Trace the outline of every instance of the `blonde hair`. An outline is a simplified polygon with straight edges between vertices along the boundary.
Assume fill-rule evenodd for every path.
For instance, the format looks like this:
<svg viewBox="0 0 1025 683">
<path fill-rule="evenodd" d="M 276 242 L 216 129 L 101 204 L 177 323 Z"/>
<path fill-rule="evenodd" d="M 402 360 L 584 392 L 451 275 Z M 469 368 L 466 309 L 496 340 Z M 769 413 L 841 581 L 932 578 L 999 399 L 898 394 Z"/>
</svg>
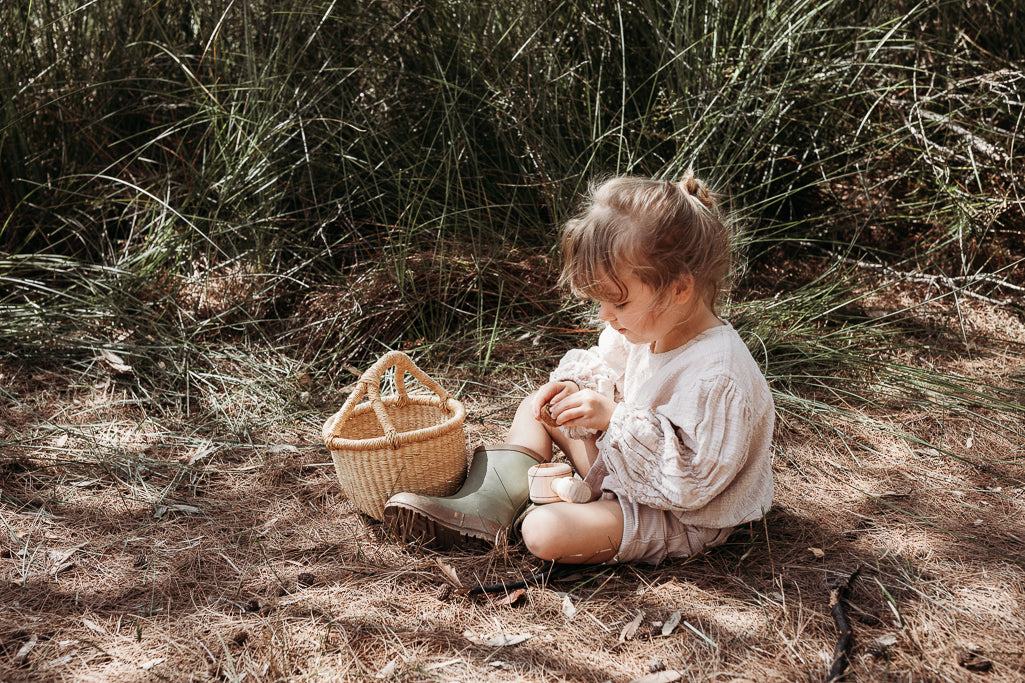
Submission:
<svg viewBox="0 0 1025 683">
<path fill-rule="evenodd" d="M 721 215 L 716 196 L 689 171 L 678 183 L 635 177 L 616 177 L 591 186 L 588 199 L 580 213 L 565 224 L 562 235 L 563 266 L 559 282 L 582 298 L 622 300 L 627 295 L 621 274 L 625 270 L 655 291 L 657 300 L 664 300 L 683 277 L 692 276 L 699 291 L 713 312 L 726 284 L 733 258 L 731 235 Z M 609 281 L 619 292 L 608 292 Z"/>
</svg>

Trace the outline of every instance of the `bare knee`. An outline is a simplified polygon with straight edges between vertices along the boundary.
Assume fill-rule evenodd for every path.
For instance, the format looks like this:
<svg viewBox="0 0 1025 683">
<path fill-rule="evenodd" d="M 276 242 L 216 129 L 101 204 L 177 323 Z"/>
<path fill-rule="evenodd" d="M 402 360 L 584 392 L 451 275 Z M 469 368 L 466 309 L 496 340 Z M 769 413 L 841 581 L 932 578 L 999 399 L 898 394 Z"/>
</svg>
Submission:
<svg viewBox="0 0 1025 683">
<path fill-rule="evenodd" d="M 560 529 L 549 509 L 542 507 L 531 512 L 522 522 L 521 535 L 528 551 L 537 558 L 544 560 L 558 560 L 563 554 L 564 531 Z"/>
<path fill-rule="evenodd" d="M 524 519 L 521 529 L 521 535 L 528 550 L 539 559 L 570 563 L 592 564 L 607 561 L 615 556 L 622 539 L 623 531 L 623 516 L 618 500 L 611 499 L 582 504 L 561 502 L 545 505 L 534 510 Z"/>
</svg>

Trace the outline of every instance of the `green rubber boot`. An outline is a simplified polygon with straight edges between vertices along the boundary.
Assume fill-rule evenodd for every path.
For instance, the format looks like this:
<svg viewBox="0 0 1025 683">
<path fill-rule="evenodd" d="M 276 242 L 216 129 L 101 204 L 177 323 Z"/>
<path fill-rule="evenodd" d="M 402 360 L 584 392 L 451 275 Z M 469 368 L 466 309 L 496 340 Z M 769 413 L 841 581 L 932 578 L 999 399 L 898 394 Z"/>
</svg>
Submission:
<svg viewBox="0 0 1025 683">
<path fill-rule="evenodd" d="M 459 491 L 448 497 L 436 497 L 404 492 L 393 495 L 385 504 L 384 521 L 402 542 L 416 540 L 428 546 L 443 548 L 484 543 L 495 544 L 500 534 L 507 531 L 529 501 L 527 472 L 531 467 L 545 461 L 540 455 L 526 448 L 509 444 L 478 447 L 474 452 L 467 476 Z"/>
</svg>

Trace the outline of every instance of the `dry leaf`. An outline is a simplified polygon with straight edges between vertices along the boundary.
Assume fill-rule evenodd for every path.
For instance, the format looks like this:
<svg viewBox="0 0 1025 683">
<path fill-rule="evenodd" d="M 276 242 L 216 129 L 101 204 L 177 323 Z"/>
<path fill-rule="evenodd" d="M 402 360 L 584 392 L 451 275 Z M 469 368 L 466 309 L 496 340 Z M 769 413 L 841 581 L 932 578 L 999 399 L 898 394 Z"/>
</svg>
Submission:
<svg viewBox="0 0 1025 683">
<path fill-rule="evenodd" d="M 85 544 L 84 543 L 63 551 L 49 551 L 48 558 L 51 567 L 50 572 L 51 576 L 56 576 L 61 573 L 67 571 L 76 566 L 75 562 L 71 561 L 72 556 L 83 548 Z"/>
<path fill-rule="evenodd" d="M 816 557 L 820 559 L 824 557 L 825 553 L 822 549 L 815 547 L 811 547 L 807 549 Z"/>
<path fill-rule="evenodd" d="M 66 562 L 53 568 L 50 574 L 55 577 L 59 574 L 69 570 L 76 566 L 76 562 Z"/>
<path fill-rule="evenodd" d="M 983 653 L 976 648 L 968 650 L 962 651 L 957 655 L 957 661 L 960 666 L 970 671 L 982 673 L 990 672 L 994 663 L 986 657 Z"/>
<path fill-rule="evenodd" d="M 396 657 L 383 667 L 381 671 L 375 677 L 379 679 L 390 678 L 395 674 L 398 664 L 398 658 Z"/>
<path fill-rule="evenodd" d="M 644 617 L 644 613 L 642 609 L 633 620 L 625 625 L 620 634 L 618 642 L 622 643 L 633 638 Z"/>
<path fill-rule="evenodd" d="M 453 658 L 448 660 L 431 664 L 424 667 L 424 671 L 432 671 L 438 669 L 447 667 L 452 665 L 457 664 L 462 662 L 462 660 L 457 658 Z"/>
<path fill-rule="evenodd" d="M 87 618 L 83 618 L 82 621 L 85 626 L 89 629 L 101 635 L 106 635 L 106 631 L 99 625 L 91 620 Z"/>
<path fill-rule="evenodd" d="M 38 642 L 38 636 L 34 632 L 30 637 L 19 649 L 14 658 L 14 665 L 20 667 L 26 662 L 30 652 Z"/>
<path fill-rule="evenodd" d="M 519 588 L 507 594 L 503 599 L 499 600 L 494 604 L 499 605 L 513 606 L 518 600 L 524 596 L 526 592 L 526 588 Z"/>
<path fill-rule="evenodd" d="M 436 558 L 436 564 L 451 584 L 457 588 L 461 588 L 462 586 L 455 569 L 450 565 L 444 562 L 440 559 Z"/>
<path fill-rule="evenodd" d="M 44 666 L 48 669 L 52 669 L 61 666 L 70 662 L 73 658 L 74 654 L 68 654 L 53 660 L 47 661 Z"/>
<path fill-rule="evenodd" d="M 569 595 L 565 595 L 563 599 L 561 609 L 566 618 L 570 620 L 580 611 L 573 603 Z"/>
<path fill-rule="evenodd" d="M 483 645 L 491 647 L 505 647 L 519 644 L 533 637 L 533 634 L 500 634 L 482 642 Z"/>
<path fill-rule="evenodd" d="M 50 551 L 47 553 L 49 562 L 50 562 L 51 566 L 56 566 L 66 562 L 79 550 L 81 546 L 77 546 L 70 549 L 60 551 L 56 550 Z"/>
<path fill-rule="evenodd" d="M 190 467 L 200 460 L 205 458 L 217 450 L 216 445 L 211 441 L 206 441 L 197 448 L 185 463 Z"/>
<path fill-rule="evenodd" d="M 908 490 L 903 492 L 894 490 L 888 490 L 881 493 L 880 496 L 882 498 L 903 498 L 908 497 L 913 490 L 909 488 Z"/>
<path fill-rule="evenodd" d="M 158 665 L 162 663 L 167 660 L 164 658 L 154 658 L 156 659 L 151 659 L 144 662 L 139 665 L 141 669 L 147 671 Z"/>
<path fill-rule="evenodd" d="M 883 635 L 870 642 L 866 647 L 866 651 L 873 657 L 884 657 L 892 647 L 897 644 L 898 640 L 897 634 L 891 632 Z"/>
<path fill-rule="evenodd" d="M 668 670 L 651 674 L 634 679 L 629 683 L 671 683 L 680 680 L 683 676 L 682 672 L 673 670 Z"/>
<path fill-rule="evenodd" d="M 665 622 L 662 627 L 661 632 L 663 636 L 669 636 L 681 621 L 681 614 L 680 610 L 675 610 Z"/>
<path fill-rule="evenodd" d="M 133 369 L 130 365 L 126 364 L 120 356 L 109 350 L 103 348 L 100 352 L 101 358 L 108 364 L 115 373 L 120 374 L 133 374 Z"/>
</svg>

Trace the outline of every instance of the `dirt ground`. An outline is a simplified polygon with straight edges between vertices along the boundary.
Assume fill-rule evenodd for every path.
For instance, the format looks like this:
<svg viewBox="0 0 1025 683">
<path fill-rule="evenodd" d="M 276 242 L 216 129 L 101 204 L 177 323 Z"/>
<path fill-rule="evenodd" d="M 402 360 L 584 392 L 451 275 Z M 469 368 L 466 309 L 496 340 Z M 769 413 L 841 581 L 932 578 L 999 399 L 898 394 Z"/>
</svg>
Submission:
<svg viewBox="0 0 1025 683">
<path fill-rule="evenodd" d="M 454 588 L 514 579 L 544 569 L 516 543 L 484 552 L 434 552 L 398 543 L 344 498 L 320 438 L 320 426 L 345 397 L 313 395 L 284 422 L 261 415 L 259 390 L 245 384 L 224 388 L 219 411 L 238 418 L 230 431 L 198 433 L 193 417 L 135 402 L 129 385 L 99 362 L 87 373 L 8 362 L 0 367 L 4 396 L 0 417 L 0 681 L 396 680 L 401 681 L 825 681 L 840 639 L 829 599 L 839 595 L 852 632 L 846 681 L 1025 681 L 1025 425 L 995 412 L 988 422 L 965 411 L 880 413 L 854 407 L 858 420 L 819 425 L 781 418 L 774 451 L 777 498 L 765 521 L 737 531 L 726 544 L 694 559 L 660 565 L 591 567 L 519 590 L 470 597 Z M 981 385 L 1025 382 L 1021 349 L 987 341 L 988 336 L 1025 340 L 1020 320 L 977 301 L 969 315 L 975 351 L 941 361 Z M 467 447 L 500 439 L 520 396 L 538 377 L 510 377 L 487 386 L 441 377 L 467 406 Z M 908 353 L 910 360 L 931 366 L 941 362 L 926 347 Z"/>
</svg>

